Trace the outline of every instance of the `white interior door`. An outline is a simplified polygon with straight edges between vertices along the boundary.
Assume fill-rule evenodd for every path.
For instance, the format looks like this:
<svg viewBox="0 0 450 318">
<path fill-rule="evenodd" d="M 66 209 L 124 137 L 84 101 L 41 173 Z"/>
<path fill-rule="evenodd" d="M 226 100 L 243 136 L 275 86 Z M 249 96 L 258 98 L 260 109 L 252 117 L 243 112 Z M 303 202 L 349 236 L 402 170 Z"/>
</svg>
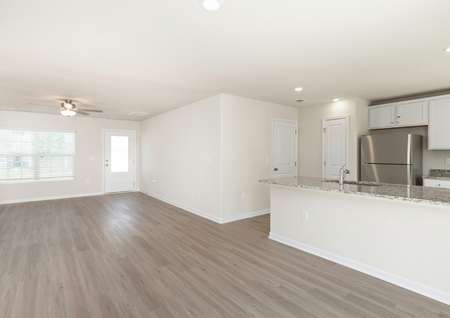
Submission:
<svg viewBox="0 0 450 318">
<path fill-rule="evenodd" d="M 339 171 L 342 166 L 347 165 L 348 130 L 348 118 L 338 118 L 334 119 L 323 120 L 323 177 L 326 179 L 337 179 L 339 175 Z"/>
<path fill-rule="evenodd" d="M 274 177 L 289 176 L 297 176 L 297 121 L 279 120 L 273 120 L 272 153 L 272 169 Z"/>
<path fill-rule="evenodd" d="M 104 178 L 105 176 L 105 192 L 117 192 L 132 191 L 136 190 L 136 131 L 120 130 L 105 130 L 104 135 L 104 149 L 105 153 L 104 155 L 105 161 L 104 165 L 105 169 Z"/>
</svg>

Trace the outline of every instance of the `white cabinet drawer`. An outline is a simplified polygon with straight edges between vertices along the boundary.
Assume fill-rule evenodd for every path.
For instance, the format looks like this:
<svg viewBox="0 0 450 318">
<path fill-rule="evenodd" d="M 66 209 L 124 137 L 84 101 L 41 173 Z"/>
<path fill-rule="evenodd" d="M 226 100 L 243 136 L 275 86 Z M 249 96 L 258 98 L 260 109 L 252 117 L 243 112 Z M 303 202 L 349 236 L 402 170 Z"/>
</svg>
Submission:
<svg viewBox="0 0 450 318">
<path fill-rule="evenodd" d="M 450 180 L 446 180 L 430 179 L 425 178 L 424 181 L 424 186 L 428 187 L 445 188 L 449 188 L 450 190 Z"/>
</svg>

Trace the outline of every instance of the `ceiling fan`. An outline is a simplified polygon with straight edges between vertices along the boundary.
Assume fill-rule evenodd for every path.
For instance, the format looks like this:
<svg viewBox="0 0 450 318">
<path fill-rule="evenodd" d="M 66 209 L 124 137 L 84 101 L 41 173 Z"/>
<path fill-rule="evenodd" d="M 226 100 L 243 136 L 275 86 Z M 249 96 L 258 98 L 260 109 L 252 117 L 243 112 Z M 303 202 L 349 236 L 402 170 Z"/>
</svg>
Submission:
<svg viewBox="0 0 450 318">
<path fill-rule="evenodd" d="M 60 114 L 67 117 L 72 117 L 78 114 L 86 116 L 89 116 L 91 112 L 94 113 L 100 113 L 104 112 L 102 110 L 85 108 L 78 108 L 77 104 L 81 104 L 81 103 L 75 100 L 69 99 L 59 99 L 57 100 L 61 102 L 60 107 Z"/>
</svg>

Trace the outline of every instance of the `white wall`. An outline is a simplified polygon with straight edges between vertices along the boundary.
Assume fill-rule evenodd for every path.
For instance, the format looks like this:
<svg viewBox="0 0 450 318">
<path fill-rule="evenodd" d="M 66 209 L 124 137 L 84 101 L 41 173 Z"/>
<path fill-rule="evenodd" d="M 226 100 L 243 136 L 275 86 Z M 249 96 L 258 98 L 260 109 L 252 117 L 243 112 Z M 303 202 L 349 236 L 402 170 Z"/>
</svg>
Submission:
<svg viewBox="0 0 450 318">
<path fill-rule="evenodd" d="M 34 200 L 48 198 L 66 197 L 91 194 L 98 194 L 103 192 L 103 129 L 133 129 L 137 131 L 137 137 L 139 137 L 140 122 L 114 120 L 83 117 L 79 116 L 71 118 L 63 117 L 59 115 L 4 111 L 0 111 L 0 127 L 4 129 L 23 129 L 57 131 L 75 131 L 76 137 L 75 179 L 63 181 L 42 181 L 26 183 L 0 183 L 0 203 Z M 138 148 L 138 159 L 139 157 L 139 146 Z M 139 170 L 136 175 L 139 176 Z"/>
<path fill-rule="evenodd" d="M 342 100 L 338 102 L 319 105 L 300 107 L 298 112 L 299 130 L 299 142 L 298 147 L 299 155 L 298 159 L 299 169 L 299 175 L 313 177 L 322 177 L 322 121 L 325 119 L 342 116 L 350 116 L 350 121 L 349 148 L 348 150 L 349 156 L 347 165 L 350 172 L 348 179 L 357 180 L 358 174 L 358 152 L 359 144 L 358 137 L 363 134 L 367 133 L 368 101 L 355 98 Z"/>
<path fill-rule="evenodd" d="M 192 212 L 220 222 L 220 96 L 215 96 L 156 116 L 142 122 L 141 127 L 141 145 L 142 149 L 141 186 L 142 191 L 152 196 Z"/>
<path fill-rule="evenodd" d="M 231 95 L 221 94 L 151 118 L 143 122 L 141 127 L 142 167 L 141 189 L 147 194 L 218 222 L 226 222 L 268 212 L 270 206 L 268 189 L 257 180 L 271 176 L 271 153 L 272 119 L 297 119 L 297 108 L 279 105 Z"/>
<path fill-rule="evenodd" d="M 270 209 L 270 195 L 268 186 L 258 183 L 258 180 L 272 176 L 271 164 L 272 156 L 271 142 L 272 138 L 272 120 L 277 119 L 286 119 L 297 121 L 297 108 L 230 95 L 221 94 L 222 114 L 222 216 L 225 220 L 231 220 L 262 213 Z"/>
</svg>

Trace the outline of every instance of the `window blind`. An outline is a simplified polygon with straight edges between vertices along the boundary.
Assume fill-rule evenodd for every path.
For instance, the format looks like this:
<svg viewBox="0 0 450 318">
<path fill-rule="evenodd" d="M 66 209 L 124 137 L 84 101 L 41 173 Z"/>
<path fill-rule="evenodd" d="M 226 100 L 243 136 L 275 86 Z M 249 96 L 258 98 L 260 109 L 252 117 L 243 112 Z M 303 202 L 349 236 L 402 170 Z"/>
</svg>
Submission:
<svg viewBox="0 0 450 318">
<path fill-rule="evenodd" d="M 74 176 L 75 135 L 73 132 L 55 132 L 37 131 L 0 129 L 0 181 L 25 180 L 37 180 L 57 178 L 68 178 Z"/>
</svg>

